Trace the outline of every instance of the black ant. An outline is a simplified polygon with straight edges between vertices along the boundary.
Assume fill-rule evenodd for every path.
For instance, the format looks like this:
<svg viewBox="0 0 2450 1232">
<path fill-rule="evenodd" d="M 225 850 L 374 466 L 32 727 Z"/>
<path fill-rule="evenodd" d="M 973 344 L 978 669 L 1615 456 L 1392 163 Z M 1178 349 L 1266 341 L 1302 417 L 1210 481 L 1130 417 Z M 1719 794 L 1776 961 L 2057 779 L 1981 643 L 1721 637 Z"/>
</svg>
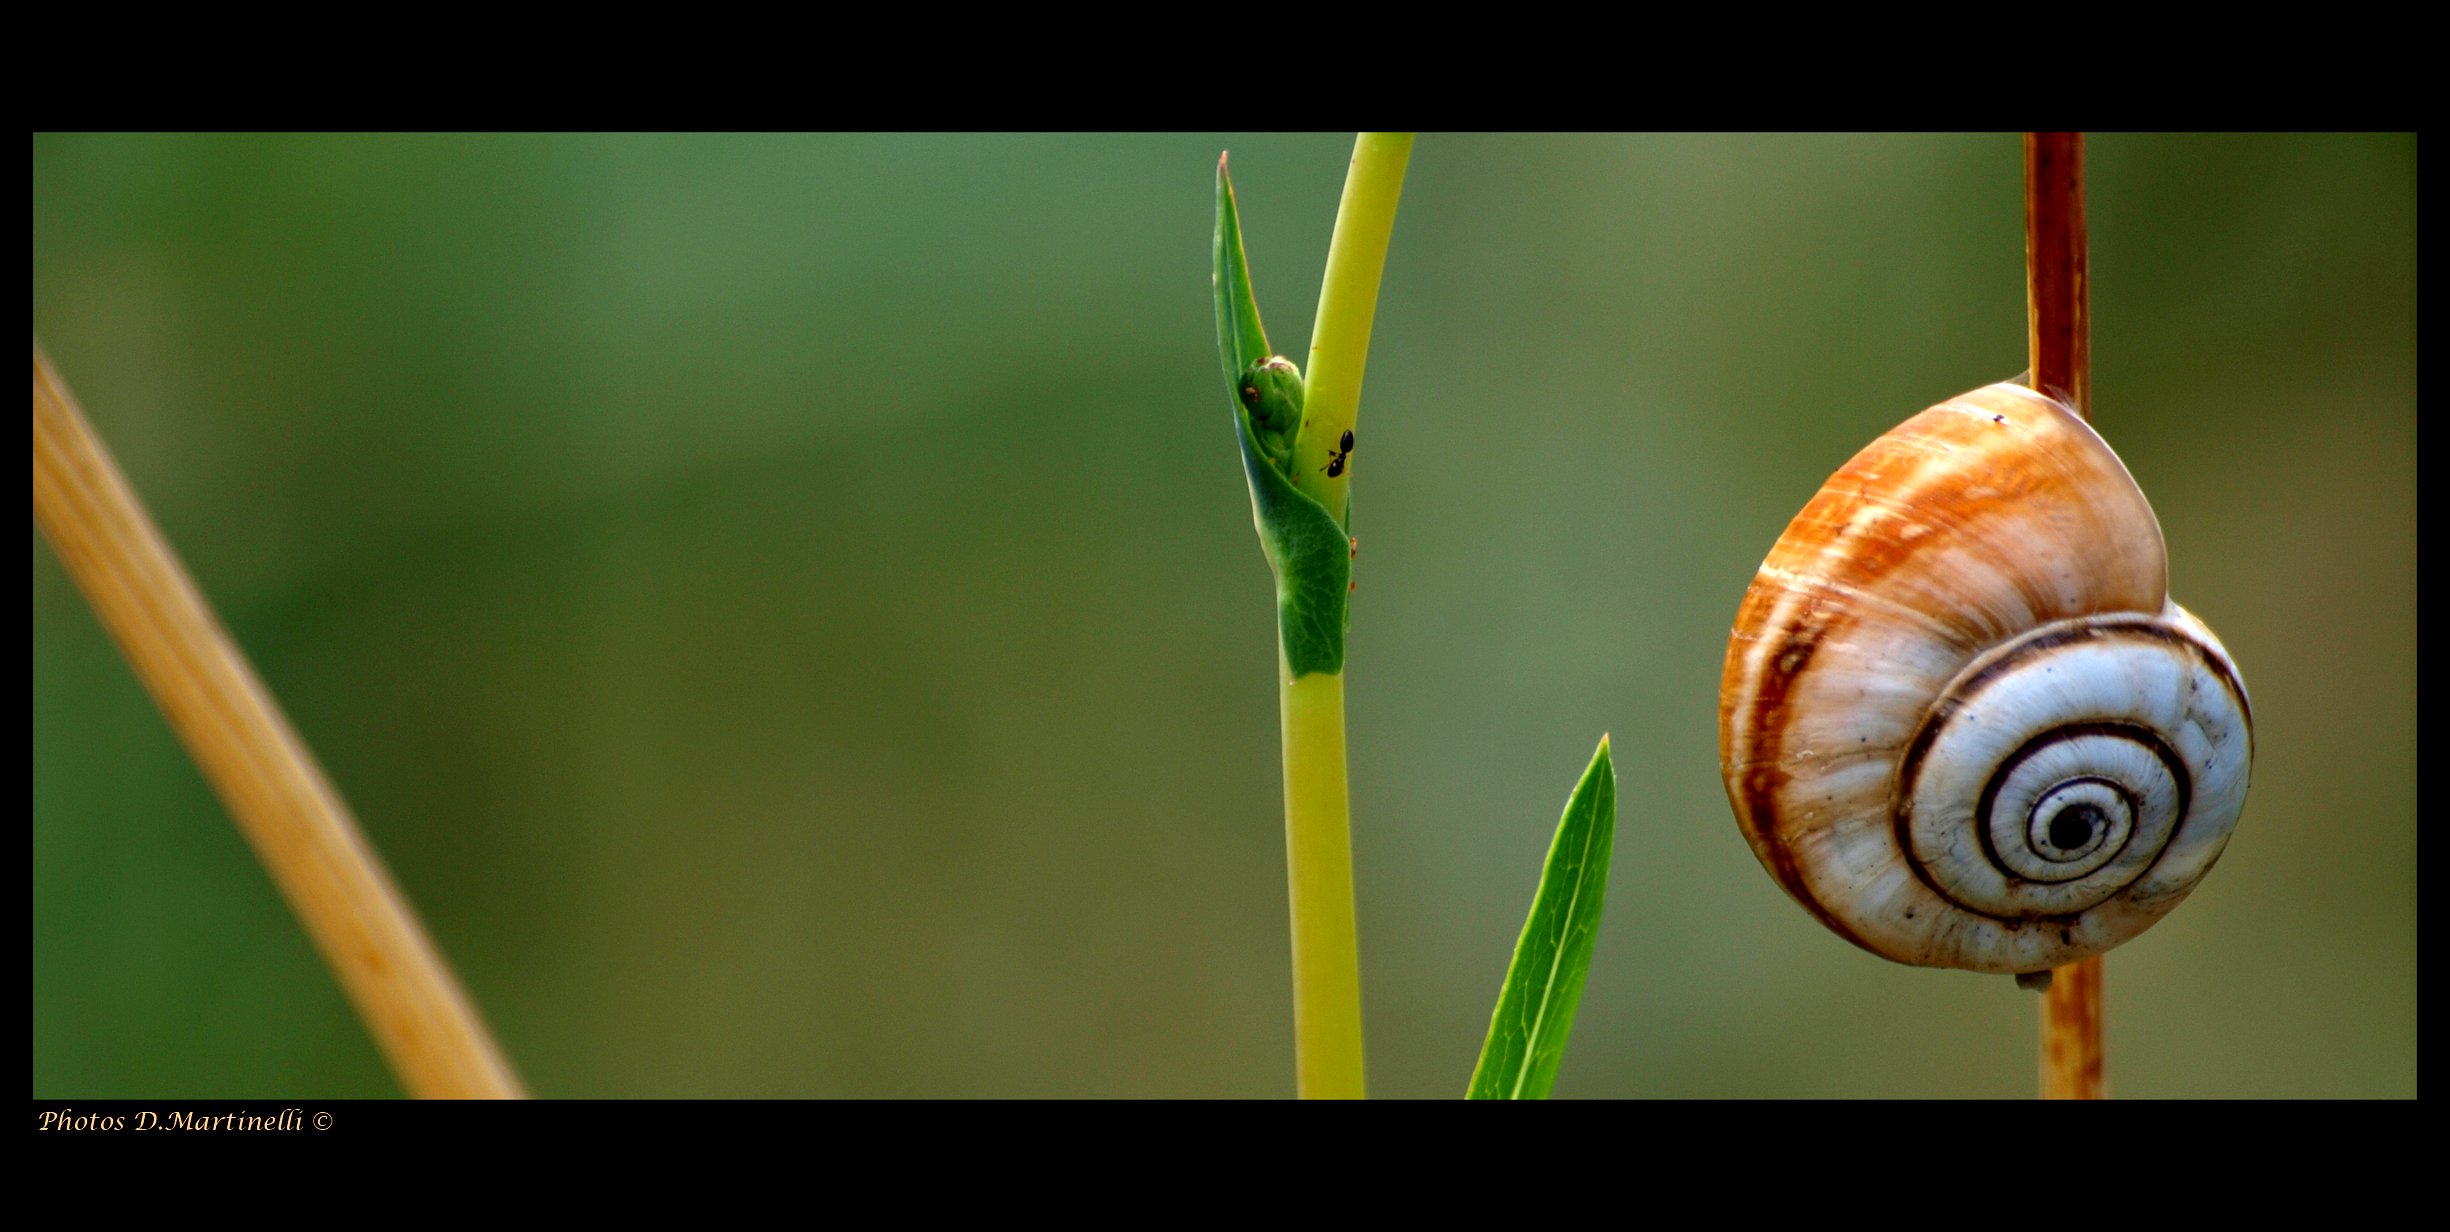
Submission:
<svg viewBox="0 0 2450 1232">
<path fill-rule="evenodd" d="M 1348 456 L 1355 447 L 1354 433 L 1348 429 L 1341 434 L 1340 447 L 1332 451 L 1327 465 L 1322 469 L 1329 478 L 1339 477 L 1346 468 Z"/>
</svg>

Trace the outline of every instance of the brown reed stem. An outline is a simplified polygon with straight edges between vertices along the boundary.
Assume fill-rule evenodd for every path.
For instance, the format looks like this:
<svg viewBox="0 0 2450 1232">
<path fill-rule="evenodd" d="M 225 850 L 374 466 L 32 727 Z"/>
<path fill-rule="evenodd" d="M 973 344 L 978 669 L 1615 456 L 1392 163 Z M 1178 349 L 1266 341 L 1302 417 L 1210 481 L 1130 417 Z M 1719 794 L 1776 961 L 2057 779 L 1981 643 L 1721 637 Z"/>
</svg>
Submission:
<svg viewBox="0 0 2450 1232">
<path fill-rule="evenodd" d="M 2025 137 L 2028 338 L 2033 387 L 2069 404 L 2091 421 L 2087 247 L 2082 133 L 2028 133 Z M 2045 1099 L 2100 1099 L 2105 1094 L 2102 1040 L 2102 959 L 2097 955 L 2054 970 L 2041 1007 L 2040 1092 Z"/>
<path fill-rule="evenodd" d="M 2025 136 L 2028 338 L 2034 388 L 2060 399 L 2091 420 L 2087 248 L 2082 133 L 2030 133 Z"/>
<path fill-rule="evenodd" d="M 296 913 L 409 1095 L 422 1098 L 517 1098 L 525 1092 L 487 1028 L 343 803 L 171 550 L 37 344 L 33 355 L 33 506 L 44 535 Z"/>
</svg>

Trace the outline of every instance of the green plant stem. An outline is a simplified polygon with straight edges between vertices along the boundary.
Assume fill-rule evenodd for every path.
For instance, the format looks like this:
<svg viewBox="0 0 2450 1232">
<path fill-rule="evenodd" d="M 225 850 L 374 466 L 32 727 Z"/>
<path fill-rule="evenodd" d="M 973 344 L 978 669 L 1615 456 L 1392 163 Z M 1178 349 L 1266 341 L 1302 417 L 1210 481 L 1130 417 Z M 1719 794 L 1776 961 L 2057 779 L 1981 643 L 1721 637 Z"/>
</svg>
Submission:
<svg viewBox="0 0 2450 1232">
<path fill-rule="evenodd" d="M 1280 656 L 1280 701 L 1284 758 L 1289 899 L 1292 937 L 1298 1093 L 1304 1098 L 1361 1098 L 1365 1093 L 1357 931 L 1355 921 L 1342 674 L 1316 671 L 1296 678 Z M 1410 134 L 1363 134 L 1358 138 L 1335 224 L 1313 333 L 1303 426 L 1295 446 L 1295 482 L 1348 525 L 1350 471 L 1327 476 L 1328 457 L 1356 416 L 1383 266 L 1412 141 Z"/>
<path fill-rule="evenodd" d="M 1320 672 L 1284 681 L 1281 694 L 1298 1091 L 1302 1098 L 1361 1098 L 1364 1094 L 1364 1060 L 1350 832 L 1342 676 Z"/>
<path fill-rule="evenodd" d="M 1331 242 L 1305 375 L 1307 386 L 1304 420 L 1294 451 L 1295 482 L 1347 525 L 1351 467 L 1332 477 L 1324 473 L 1344 431 L 1354 429 L 1383 269 L 1413 139 L 1412 134 L 1363 133 L 1358 137 Z"/>
</svg>

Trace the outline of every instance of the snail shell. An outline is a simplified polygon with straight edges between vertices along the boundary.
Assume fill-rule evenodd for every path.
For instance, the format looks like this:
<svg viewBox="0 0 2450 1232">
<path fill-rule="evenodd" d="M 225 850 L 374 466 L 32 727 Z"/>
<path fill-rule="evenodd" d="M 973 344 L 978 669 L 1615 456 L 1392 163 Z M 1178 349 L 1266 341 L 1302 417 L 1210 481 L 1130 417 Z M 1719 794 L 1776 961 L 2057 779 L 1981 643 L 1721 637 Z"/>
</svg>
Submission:
<svg viewBox="0 0 2450 1232">
<path fill-rule="evenodd" d="M 1822 486 L 1769 553 L 1739 608 L 1723 674 L 1720 718 L 1722 774 L 1740 826 L 1766 870 L 1825 925 L 1866 950 L 1903 963 L 1991 972 L 2033 973 L 2108 950 L 2147 928 L 2184 898 L 2220 855 L 2243 806 L 2252 751 L 2249 701 L 2235 665 L 2210 629 L 2167 598 L 2164 543 L 2150 506 L 2114 452 L 2068 407 L 2018 384 L 1995 384 L 1928 409 L 1871 443 Z"/>
</svg>

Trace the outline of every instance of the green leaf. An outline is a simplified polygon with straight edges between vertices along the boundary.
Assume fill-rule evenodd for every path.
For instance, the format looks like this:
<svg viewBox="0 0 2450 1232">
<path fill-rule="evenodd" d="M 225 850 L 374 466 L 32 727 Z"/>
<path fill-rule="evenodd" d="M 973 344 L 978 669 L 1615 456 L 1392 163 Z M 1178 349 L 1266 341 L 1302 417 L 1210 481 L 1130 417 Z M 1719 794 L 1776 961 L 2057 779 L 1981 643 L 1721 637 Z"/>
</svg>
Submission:
<svg viewBox="0 0 2450 1232">
<path fill-rule="evenodd" d="M 1597 935 L 1612 847 L 1616 792 L 1609 741 L 1604 734 L 1592 761 L 1570 797 L 1550 848 L 1537 894 L 1507 974 L 1484 1047 L 1466 1094 L 1469 1099 L 1545 1099 L 1553 1086 L 1572 1027 Z"/>
<path fill-rule="evenodd" d="M 1221 360 L 1261 543 L 1276 580 L 1281 645 L 1289 673 L 1296 679 L 1313 672 L 1341 674 L 1349 619 L 1350 541 L 1341 523 L 1316 500 L 1293 486 L 1262 446 L 1241 392 L 1247 375 L 1272 358 L 1249 278 L 1231 185 L 1223 158 L 1219 159 L 1213 277 Z M 1278 437 L 1289 436 L 1288 425 L 1270 425 Z M 1268 403 L 1282 406 L 1281 397 L 1271 394 Z"/>
<path fill-rule="evenodd" d="M 1218 212 L 1214 248 L 1213 284 L 1222 363 L 1227 384 L 1236 385 L 1242 373 L 1272 355 L 1261 322 L 1247 268 L 1236 208 L 1225 157 L 1221 155 L 1217 173 Z"/>
</svg>

